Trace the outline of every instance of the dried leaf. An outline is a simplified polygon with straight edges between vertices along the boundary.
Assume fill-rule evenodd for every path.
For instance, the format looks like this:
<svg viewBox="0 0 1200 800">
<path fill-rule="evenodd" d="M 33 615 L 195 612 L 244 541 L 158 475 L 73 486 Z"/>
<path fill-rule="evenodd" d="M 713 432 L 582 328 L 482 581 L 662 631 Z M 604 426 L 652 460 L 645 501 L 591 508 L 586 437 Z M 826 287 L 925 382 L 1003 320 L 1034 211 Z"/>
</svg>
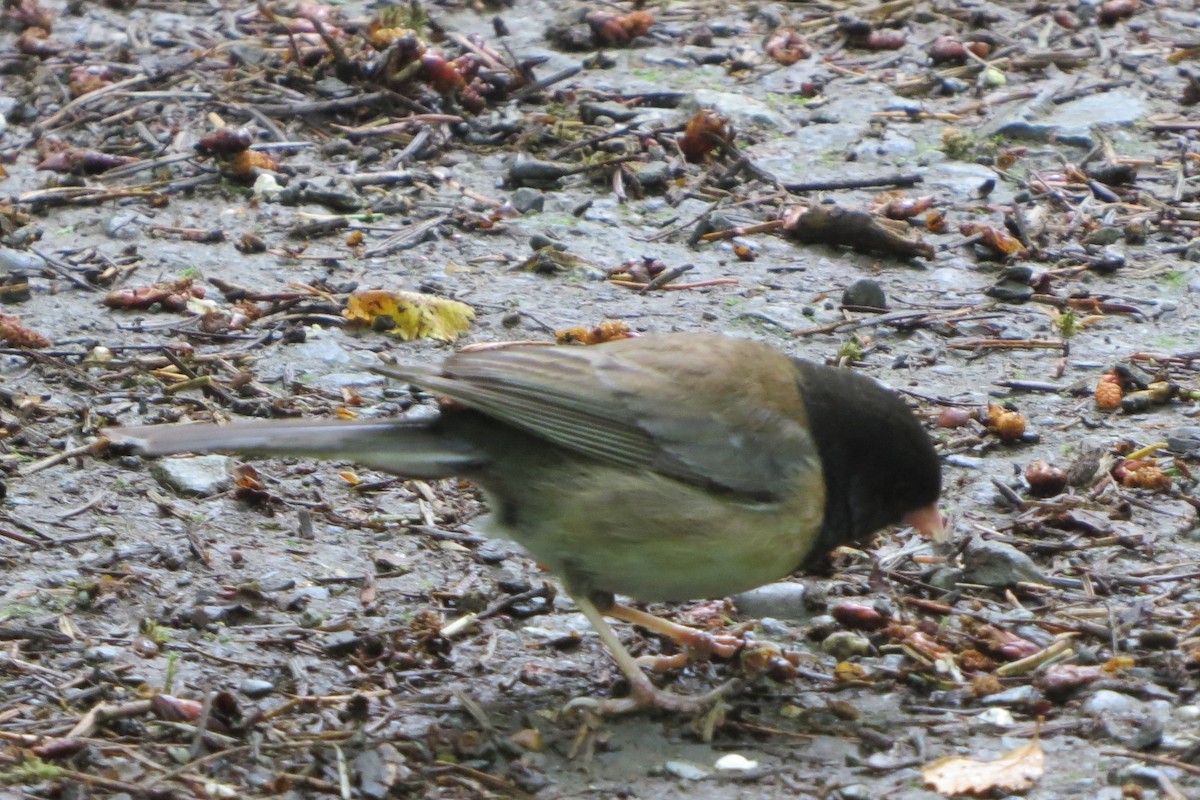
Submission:
<svg viewBox="0 0 1200 800">
<path fill-rule="evenodd" d="M 23 325 L 16 316 L 0 313 L 0 341 L 16 348 L 39 349 L 51 346 L 52 342 L 49 338 Z"/>
<path fill-rule="evenodd" d="M 419 293 L 401 291 L 367 290 L 351 294 L 344 315 L 350 322 L 369 326 L 397 336 L 406 341 L 421 338 L 429 338 L 451 342 L 468 329 L 476 314 L 471 307 L 461 302 Z"/>
<path fill-rule="evenodd" d="M 628 324 L 623 321 L 607 319 L 603 321 L 596 327 L 589 329 L 582 326 L 561 330 L 555 332 L 556 340 L 561 344 L 577 344 L 592 345 L 620 339 L 629 338 L 637 335 L 630 331 Z"/>
<path fill-rule="evenodd" d="M 940 759 L 925 766 L 921 771 L 927 786 L 947 795 L 965 794 L 986 795 L 996 791 L 1007 793 L 1022 792 L 1032 787 L 1044 773 L 1045 757 L 1039 742 L 1035 740 L 1010 752 L 995 761 L 982 761 L 965 757 L 953 756 Z"/>
</svg>

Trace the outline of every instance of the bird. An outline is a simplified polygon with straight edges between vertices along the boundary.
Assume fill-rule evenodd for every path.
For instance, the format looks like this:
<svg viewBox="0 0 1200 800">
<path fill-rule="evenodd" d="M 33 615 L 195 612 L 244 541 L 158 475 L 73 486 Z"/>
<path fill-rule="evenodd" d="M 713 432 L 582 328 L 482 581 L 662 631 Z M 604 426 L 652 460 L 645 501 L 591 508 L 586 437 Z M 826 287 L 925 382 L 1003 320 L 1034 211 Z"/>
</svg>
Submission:
<svg viewBox="0 0 1200 800">
<path fill-rule="evenodd" d="M 256 456 L 295 456 L 349 461 L 412 479 L 466 478 L 482 488 L 490 513 L 490 529 L 513 539 L 555 575 L 606 646 L 629 685 L 628 695 L 591 703 L 602 714 L 652 708 L 699 713 L 714 706 L 728 686 L 690 696 L 656 686 L 604 617 L 630 622 L 689 646 L 724 654 L 731 643 L 616 601 L 620 595 L 642 603 L 726 597 L 781 579 L 841 545 L 861 543 L 889 525 L 905 522 L 932 537 L 942 532 L 940 459 L 928 434 L 901 396 L 852 369 L 797 359 L 759 340 L 714 333 L 652 333 L 587 346 L 525 346 L 457 351 L 437 366 L 380 367 L 375 371 L 436 396 L 440 412 L 419 419 L 295 420 L 221 424 L 185 423 L 109 429 L 107 439 L 146 456 L 219 451 Z"/>
</svg>

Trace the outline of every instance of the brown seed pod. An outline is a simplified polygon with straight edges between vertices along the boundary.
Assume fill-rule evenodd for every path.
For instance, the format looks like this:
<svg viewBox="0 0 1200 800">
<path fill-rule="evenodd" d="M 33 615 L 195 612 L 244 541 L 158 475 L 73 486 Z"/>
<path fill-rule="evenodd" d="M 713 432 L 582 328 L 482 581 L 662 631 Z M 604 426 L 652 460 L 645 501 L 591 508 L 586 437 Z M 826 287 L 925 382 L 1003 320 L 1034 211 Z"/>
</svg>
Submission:
<svg viewBox="0 0 1200 800">
<path fill-rule="evenodd" d="M 1114 410 L 1120 407 L 1123 395 L 1123 391 L 1117 377 L 1114 373 L 1110 372 L 1102 376 L 1094 391 L 1094 396 L 1097 408 L 1101 410 Z"/>
<path fill-rule="evenodd" d="M 939 428 L 945 428 L 952 429 L 966 426 L 976 419 L 977 415 L 975 410 L 961 407 L 947 407 L 940 411 L 935 424 Z"/>
<path fill-rule="evenodd" d="M 1011 442 L 1020 439 L 1025 433 L 1027 426 L 1027 419 L 1018 412 L 1009 410 L 997 404 L 991 403 L 988 407 L 988 427 L 1004 441 Z"/>
<path fill-rule="evenodd" d="M 1109 0 L 1100 6 L 1097 15 L 1098 20 L 1105 25 L 1112 25 L 1121 20 L 1133 16 L 1139 9 L 1139 0 Z"/>
<path fill-rule="evenodd" d="M 210 156 L 223 156 L 232 155 L 247 150 L 252 143 L 251 133 L 243 129 L 230 127 L 223 127 L 203 137 L 194 145 L 194 149 L 201 155 Z"/>
<path fill-rule="evenodd" d="M 688 162 L 698 162 L 716 148 L 719 142 L 729 142 L 733 137 L 728 128 L 726 119 L 716 112 L 708 109 L 702 109 L 688 122 L 684 132 L 678 139 L 679 148 Z"/>
<path fill-rule="evenodd" d="M 933 64 L 956 63 L 963 63 L 966 59 L 966 47 L 961 41 L 949 36 L 940 36 L 929 47 L 928 54 Z"/>
<path fill-rule="evenodd" d="M 764 49 L 767 55 L 781 65 L 788 66 L 808 57 L 812 51 L 804 37 L 795 30 L 788 28 L 780 28 L 775 31 L 767 41 Z"/>
<path fill-rule="evenodd" d="M 888 618 L 874 607 L 863 603 L 847 601 L 834 606 L 831 611 L 833 617 L 846 628 L 857 630 L 876 630 L 882 628 L 889 622 Z"/>
<path fill-rule="evenodd" d="M 906 36 L 904 32 L 890 29 L 873 31 L 860 46 L 872 50 L 894 50 L 902 48 L 906 43 Z"/>
<path fill-rule="evenodd" d="M 1172 484 L 1171 477 L 1155 464 L 1147 462 L 1126 462 L 1126 469 L 1122 478 L 1122 485 L 1129 488 L 1147 489 L 1156 492 L 1165 492 L 1170 490 Z M 1130 465 L 1139 465 L 1131 470 Z"/>
<path fill-rule="evenodd" d="M 1024 477 L 1029 486 L 1030 493 L 1036 497 L 1050 497 L 1058 495 L 1066 488 L 1068 477 L 1065 471 L 1045 461 L 1039 460 L 1028 463 L 1025 470 Z"/>
</svg>

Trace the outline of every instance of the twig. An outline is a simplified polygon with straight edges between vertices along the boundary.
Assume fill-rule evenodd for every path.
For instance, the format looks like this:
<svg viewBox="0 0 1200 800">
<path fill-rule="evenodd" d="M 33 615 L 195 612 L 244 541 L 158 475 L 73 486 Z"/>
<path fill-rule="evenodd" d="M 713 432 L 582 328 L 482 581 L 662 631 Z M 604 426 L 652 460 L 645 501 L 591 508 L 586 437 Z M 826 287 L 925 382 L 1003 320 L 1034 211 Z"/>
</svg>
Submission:
<svg viewBox="0 0 1200 800">
<path fill-rule="evenodd" d="M 1066 343 L 1062 340 L 1034 339 L 970 339 L 950 342 L 948 346 L 953 349 L 968 350 L 1031 349 L 1065 349 Z"/>
<path fill-rule="evenodd" d="M 804 336 L 816 334 L 853 331 L 862 328 L 883 325 L 895 325 L 899 327 L 919 327 L 942 321 L 961 320 L 975 313 L 993 308 L 994 304 L 989 302 L 945 311 L 930 312 L 909 310 L 892 312 L 868 318 L 850 319 L 805 329 L 792 330 L 794 336 Z"/>
<path fill-rule="evenodd" d="M 766 232 L 771 232 L 783 228 L 786 223 L 781 218 L 745 226 L 739 226 L 711 232 L 703 235 L 701 239 L 707 242 L 725 240 Z"/>
<path fill-rule="evenodd" d="M 107 85 L 76 98 L 62 107 L 58 112 L 43 120 L 39 121 L 39 127 L 43 130 L 48 130 L 55 127 L 61 119 L 81 108 L 107 96 L 151 81 L 153 77 L 146 75 L 142 75 Z"/>
<path fill-rule="evenodd" d="M 669 284 L 660 288 L 666 291 L 677 290 L 683 290 L 724 285 L 737 285 L 737 278 L 719 278 L 687 283 Z M 633 289 L 643 289 L 647 284 L 634 281 L 615 279 L 610 279 L 610 284 Z"/>
<path fill-rule="evenodd" d="M 695 268 L 693 264 L 684 264 L 664 270 L 654 277 L 641 288 L 640 293 L 645 294 L 649 292 L 663 287 L 689 271 Z"/>
<path fill-rule="evenodd" d="M 794 194 L 817 191 L 826 191 L 889 186 L 910 187 L 923 181 L 923 176 L 916 174 L 893 174 L 877 177 L 850 178 L 833 180 L 782 183 L 781 187 Z"/>
<path fill-rule="evenodd" d="M 1138 752 L 1122 749 L 1112 749 L 1110 750 L 1102 750 L 1100 754 L 1150 762 L 1173 767 L 1192 775 L 1200 776 L 1200 767 L 1189 763 L 1163 756 L 1142 752 Z"/>
<path fill-rule="evenodd" d="M 17 473 L 23 477 L 35 474 L 69 459 L 98 452 L 107 444 L 107 440 L 101 439 L 54 454 L 32 464 Z"/>
<path fill-rule="evenodd" d="M 1011 389 L 1026 391 L 1056 393 L 1062 391 L 1068 387 L 1052 383 L 1013 379 L 994 380 L 993 385 Z"/>
<path fill-rule="evenodd" d="M 34 548 L 39 550 L 44 549 L 43 543 L 36 538 L 27 536 L 0 527 L 0 537 L 7 538 Z"/>
</svg>

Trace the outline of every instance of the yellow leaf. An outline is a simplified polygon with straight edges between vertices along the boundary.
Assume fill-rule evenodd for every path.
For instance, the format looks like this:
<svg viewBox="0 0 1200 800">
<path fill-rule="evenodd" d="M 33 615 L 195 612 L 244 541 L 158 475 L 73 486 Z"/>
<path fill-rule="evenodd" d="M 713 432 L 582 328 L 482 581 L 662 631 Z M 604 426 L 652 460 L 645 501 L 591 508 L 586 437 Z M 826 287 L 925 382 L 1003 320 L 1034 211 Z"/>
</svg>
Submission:
<svg viewBox="0 0 1200 800">
<path fill-rule="evenodd" d="M 1028 744 L 1018 748 L 993 761 L 981 761 L 965 757 L 953 756 L 940 759 L 925 766 L 921 769 L 926 785 L 945 795 L 969 794 L 976 795 L 986 795 L 996 791 L 1007 793 L 1022 792 L 1032 787 L 1044 773 L 1045 760 L 1044 753 L 1038 741 L 1034 740 Z"/>
<path fill-rule="evenodd" d="M 366 290 L 351 294 L 344 316 L 352 323 L 367 325 L 399 337 L 406 341 L 421 338 L 429 338 L 451 342 L 467 330 L 476 313 L 471 307 L 461 302 L 419 293 L 402 291 Z"/>
<path fill-rule="evenodd" d="M 834 679 L 836 683 L 841 684 L 856 683 L 870 680 L 870 677 L 866 670 L 860 665 L 847 661 L 841 661 L 834 669 Z"/>
</svg>

